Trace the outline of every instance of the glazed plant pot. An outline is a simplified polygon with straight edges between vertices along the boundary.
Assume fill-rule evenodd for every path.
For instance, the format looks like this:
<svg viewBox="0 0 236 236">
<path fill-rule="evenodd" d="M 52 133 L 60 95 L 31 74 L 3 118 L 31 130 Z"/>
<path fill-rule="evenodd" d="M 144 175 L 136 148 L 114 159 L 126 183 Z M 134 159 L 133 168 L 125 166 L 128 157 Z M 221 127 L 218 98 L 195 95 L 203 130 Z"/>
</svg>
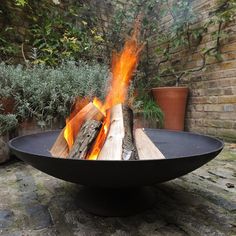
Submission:
<svg viewBox="0 0 236 236">
<path fill-rule="evenodd" d="M 186 87 L 159 87 L 157 88 L 153 88 L 152 91 L 154 97 L 157 104 L 158 104 L 162 111 L 164 115 L 164 128 L 166 129 L 173 130 L 177 130 L 181 131 L 184 130 L 184 123 L 186 106 L 189 89 Z"/>
</svg>

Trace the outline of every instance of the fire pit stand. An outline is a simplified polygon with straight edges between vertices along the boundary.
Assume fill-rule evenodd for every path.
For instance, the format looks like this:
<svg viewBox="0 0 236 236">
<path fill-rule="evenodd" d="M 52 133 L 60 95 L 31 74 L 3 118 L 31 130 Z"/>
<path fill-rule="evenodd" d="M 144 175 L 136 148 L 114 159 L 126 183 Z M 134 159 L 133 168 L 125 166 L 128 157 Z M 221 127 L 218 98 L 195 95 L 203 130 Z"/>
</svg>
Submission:
<svg viewBox="0 0 236 236">
<path fill-rule="evenodd" d="M 155 202 L 155 194 L 152 187 L 127 188 L 117 189 L 107 188 L 103 188 L 85 187 L 80 190 L 77 199 L 77 203 L 80 208 L 95 215 L 104 216 L 126 216 L 133 215 L 137 213 L 141 212 L 153 206 Z"/>
<path fill-rule="evenodd" d="M 98 215 L 109 216 L 121 216 L 134 214 L 149 207 L 154 203 L 155 197 L 150 188 L 143 186 L 149 186 L 176 178 L 188 173 L 198 168 L 217 156 L 223 147 L 223 143 L 218 139 L 202 135 L 185 132 L 181 132 L 153 129 L 145 129 L 145 132 L 164 155 L 167 159 L 153 160 L 143 160 L 117 161 L 99 160 L 95 161 L 89 160 L 82 160 L 67 158 L 53 158 L 49 152 L 50 148 L 55 141 L 60 131 L 52 131 L 18 137 L 13 139 L 9 143 L 9 147 L 13 154 L 34 167 L 48 174 L 61 179 L 86 186 L 80 193 L 78 197 L 78 203 L 81 208 Z"/>
</svg>

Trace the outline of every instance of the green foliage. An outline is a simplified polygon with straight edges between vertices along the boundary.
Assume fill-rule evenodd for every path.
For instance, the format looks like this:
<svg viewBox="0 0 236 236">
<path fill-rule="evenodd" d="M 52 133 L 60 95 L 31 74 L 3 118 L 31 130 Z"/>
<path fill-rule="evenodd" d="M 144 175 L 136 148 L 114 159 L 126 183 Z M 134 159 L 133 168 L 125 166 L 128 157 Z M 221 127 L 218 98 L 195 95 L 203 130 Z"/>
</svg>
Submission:
<svg viewBox="0 0 236 236">
<path fill-rule="evenodd" d="M 27 3 L 29 1 L 25 0 L 15 0 L 15 4 L 18 6 L 20 6 L 24 7 Z"/>
<path fill-rule="evenodd" d="M 87 6 L 87 5 L 78 1 L 71 2 L 49 1 L 21 0 L 16 0 L 13 2 L 4 1 L 0 7 L 0 12 L 6 20 L 5 19 L 3 29 L 0 29 L 0 43 L 2 43 L 0 50 L 1 54 L 0 58 L 4 61 L 12 57 L 22 51 L 22 55 L 26 63 L 30 61 L 34 64 L 43 64 L 53 66 L 60 64 L 63 60 L 73 58 L 76 60 L 82 58 L 87 60 L 93 49 L 96 49 L 97 43 L 103 40 L 100 34 L 97 33 L 97 29 L 93 24 L 91 19 L 86 19 L 86 13 L 83 13 Z M 32 57 L 32 55 L 28 55 L 28 50 L 33 48 L 37 49 L 37 57 Z M 15 25 L 17 21 L 21 22 L 25 22 L 28 28 L 24 29 L 24 25 L 19 31 L 19 27 Z M 5 32 L 4 28 L 13 29 L 9 32 Z"/>
<path fill-rule="evenodd" d="M 11 114 L 4 115 L 0 114 L 0 135 L 4 135 L 5 134 L 9 131 L 13 129 L 18 126 L 18 121 L 15 115 Z"/>
<path fill-rule="evenodd" d="M 144 118 L 149 120 L 158 121 L 159 123 L 160 128 L 163 127 L 163 114 L 160 108 L 159 108 L 148 90 L 140 89 L 138 90 L 134 88 L 134 84 L 132 83 L 129 90 L 129 102 L 131 105 L 133 112 L 137 114 L 141 114 Z"/>
<path fill-rule="evenodd" d="M 163 114 L 161 110 L 151 96 L 147 94 L 143 94 L 143 95 L 137 97 L 134 102 L 133 107 L 134 112 L 142 114 L 144 118 L 149 120 L 158 121 L 160 127 L 163 127 Z"/>
<path fill-rule="evenodd" d="M 18 52 L 19 54 L 19 49 L 16 43 L 12 42 L 9 41 L 4 33 L 5 33 L 9 30 L 7 29 L 5 29 L 4 32 L 1 32 L 0 30 L 0 62 L 1 60 L 5 61 L 10 57 L 16 56 Z"/>
<path fill-rule="evenodd" d="M 218 9 L 214 12 L 216 17 L 215 21 L 216 20 L 222 22 L 226 22 L 226 23 L 234 20 L 235 16 L 236 8 L 236 1 L 234 0 L 218 0 L 218 5 L 219 5 Z"/>
<path fill-rule="evenodd" d="M 16 102 L 15 114 L 18 120 L 20 121 L 33 116 L 38 122 L 39 125 L 43 127 L 47 125 L 51 125 L 56 118 L 64 120 L 68 115 L 73 103 L 77 97 L 87 97 L 91 98 L 95 96 L 103 99 L 104 93 L 109 76 L 107 67 L 93 62 L 89 64 L 81 61 L 77 64 L 72 61 L 67 61 L 55 68 L 51 68 L 41 65 L 36 65 L 31 68 L 24 68 L 21 66 L 16 66 L 18 67 L 2 64 L 0 64 L 1 79 L 3 78 L 11 84 L 9 95 L 13 94 Z M 8 89 L 8 84 L 2 85 L 2 89 Z"/>
<path fill-rule="evenodd" d="M 91 18 L 94 19 L 95 24 L 102 28 L 101 35 L 103 42 L 103 47 L 109 60 L 110 56 L 113 50 L 118 50 L 123 46 L 124 41 L 133 29 L 134 23 L 138 16 L 139 16 L 142 22 L 141 32 L 140 36 L 140 40 L 147 45 L 153 40 L 152 36 L 159 30 L 160 26 L 159 22 L 162 16 L 166 14 L 162 7 L 165 1 L 151 0 L 148 1 L 144 0 L 132 0 L 122 4 L 115 1 L 103 1 L 103 3 L 99 5 L 95 11 L 91 11 Z M 149 53 L 147 46 L 143 53 L 144 54 Z M 104 9 L 109 9 L 110 11 L 105 13 L 107 14 L 102 13 Z M 104 15 L 108 18 L 108 22 L 103 21 Z M 146 58 L 140 62 L 142 63 L 145 60 Z M 149 57 L 146 54 L 145 57 Z M 93 7 L 90 5 L 91 9 Z"/>
<path fill-rule="evenodd" d="M 0 66 L 0 100 L 1 98 L 5 98 L 14 97 L 15 95 L 16 87 L 17 87 L 16 83 L 15 76 L 18 76 L 19 68 L 19 67 L 14 68 L 16 67 L 6 65 L 5 63 L 1 63 Z M 20 70 L 21 72 L 21 69 Z"/>
<path fill-rule="evenodd" d="M 90 38 L 93 35 L 88 35 L 89 33 L 86 28 L 86 22 L 81 22 L 79 26 L 69 21 L 68 18 L 75 18 L 73 14 L 70 14 L 70 11 L 63 15 L 58 11 L 57 6 L 55 6 L 46 10 L 44 8 L 39 12 L 33 16 L 33 23 L 30 29 L 31 36 L 30 43 L 32 46 L 38 50 L 37 59 L 36 57 L 33 61 L 34 64 L 45 64 L 54 66 L 61 62 L 65 59 L 72 58 L 77 58 L 91 49 L 92 45 Z"/>
</svg>

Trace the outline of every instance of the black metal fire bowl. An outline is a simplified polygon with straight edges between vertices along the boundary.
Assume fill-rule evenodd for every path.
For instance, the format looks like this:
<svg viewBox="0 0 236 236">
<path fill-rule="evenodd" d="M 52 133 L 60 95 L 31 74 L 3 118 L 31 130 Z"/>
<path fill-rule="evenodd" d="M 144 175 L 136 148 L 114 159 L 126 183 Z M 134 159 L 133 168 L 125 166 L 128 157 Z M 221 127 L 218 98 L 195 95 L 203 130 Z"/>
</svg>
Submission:
<svg viewBox="0 0 236 236">
<path fill-rule="evenodd" d="M 60 131 L 51 131 L 35 134 L 18 137 L 13 139 L 9 142 L 9 146 L 12 153 L 22 160 L 28 163 L 34 167 L 48 174 L 61 179 L 86 186 L 115 188 L 136 187 L 150 185 L 170 180 L 186 174 L 198 168 L 217 156 L 223 147 L 223 143 L 218 139 L 202 135 L 192 133 L 171 131 L 155 129 L 144 129 L 147 134 L 164 155 L 167 159 L 155 160 L 116 161 L 100 160 L 95 161 L 89 160 L 85 160 L 57 158 L 51 156 L 49 150 L 55 141 Z"/>
<path fill-rule="evenodd" d="M 108 216 L 122 216 L 134 214 L 151 206 L 155 201 L 155 197 L 150 187 L 143 187 L 170 180 L 186 174 L 200 167 L 217 156 L 223 147 L 223 143 L 218 139 L 202 135 L 192 133 L 162 130 L 156 129 L 144 129 L 147 134 L 164 155 L 167 159 L 155 160 L 115 161 L 108 161 L 99 160 L 95 161 L 89 160 L 67 159 L 52 157 L 49 150 L 55 141 L 60 131 L 52 131 L 18 137 L 11 140 L 9 144 L 11 152 L 24 161 L 36 168 L 48 174 L 61 179 L 87 186 L 80 193 L 78 197 L 78 203 L 80 207 L 88 211 L 97 215 Z"/>
</svg>

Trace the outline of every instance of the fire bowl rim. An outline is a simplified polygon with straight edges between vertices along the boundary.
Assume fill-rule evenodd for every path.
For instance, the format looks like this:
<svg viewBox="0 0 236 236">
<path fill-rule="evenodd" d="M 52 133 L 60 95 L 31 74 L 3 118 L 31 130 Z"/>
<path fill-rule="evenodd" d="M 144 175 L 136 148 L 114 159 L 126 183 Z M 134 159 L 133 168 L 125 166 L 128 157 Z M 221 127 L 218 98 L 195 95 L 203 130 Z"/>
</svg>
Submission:
<svg viewBox="0 0 236 236">
<path fill-rule="evenodd" d="M 15 150 L 13 151 L 19 152 L 23 154 L 31 154 L 39 156 L 42 158 L 52 158 L 62 160 L 78 161 L 89 162 L 117 162 L 143 162 L 164 161 L 169 161 L 178 159 L 178 160 L 182 159 L 189 158 L 189 156 L 181 156 L 170 158 L 161 159 L 157 159 L 133 160 L 90 160 L 84 159 L 68 158 L 57 157 L 46 155 L 29 152 L 22 151 L 21 149 L 17 148 L 13 145 L 14 141 L 22 138 L 32 136 L 49 133 L 58 132 L 62 130 L 60 129 L 55 129 L 57 130 L 53 130 L 38 132 L 39 133 L 29 134 L 25 135 L 16 137 L 12 139 L 8 142 L 8 146 L 10 150 Z M 219 143 L 219 147 L 215 149 L 208 152 L 202 152 L 201 154 L 191 155 L 191 157 L 196 157 L 211 154 L 209 153 L 215 152 L 219 153 L 224 147 L 224 142 L 218 138 L 210 136 L 210 135 L 201 134 L 193 132 L 183 131 L 170 130 L 166 129 L 145 128 L 144 128 L 144 130 L 157 130 L 174 133 L 182 133 L 200 137 L 205 138 L 216 141 Z"/>
</svg>

